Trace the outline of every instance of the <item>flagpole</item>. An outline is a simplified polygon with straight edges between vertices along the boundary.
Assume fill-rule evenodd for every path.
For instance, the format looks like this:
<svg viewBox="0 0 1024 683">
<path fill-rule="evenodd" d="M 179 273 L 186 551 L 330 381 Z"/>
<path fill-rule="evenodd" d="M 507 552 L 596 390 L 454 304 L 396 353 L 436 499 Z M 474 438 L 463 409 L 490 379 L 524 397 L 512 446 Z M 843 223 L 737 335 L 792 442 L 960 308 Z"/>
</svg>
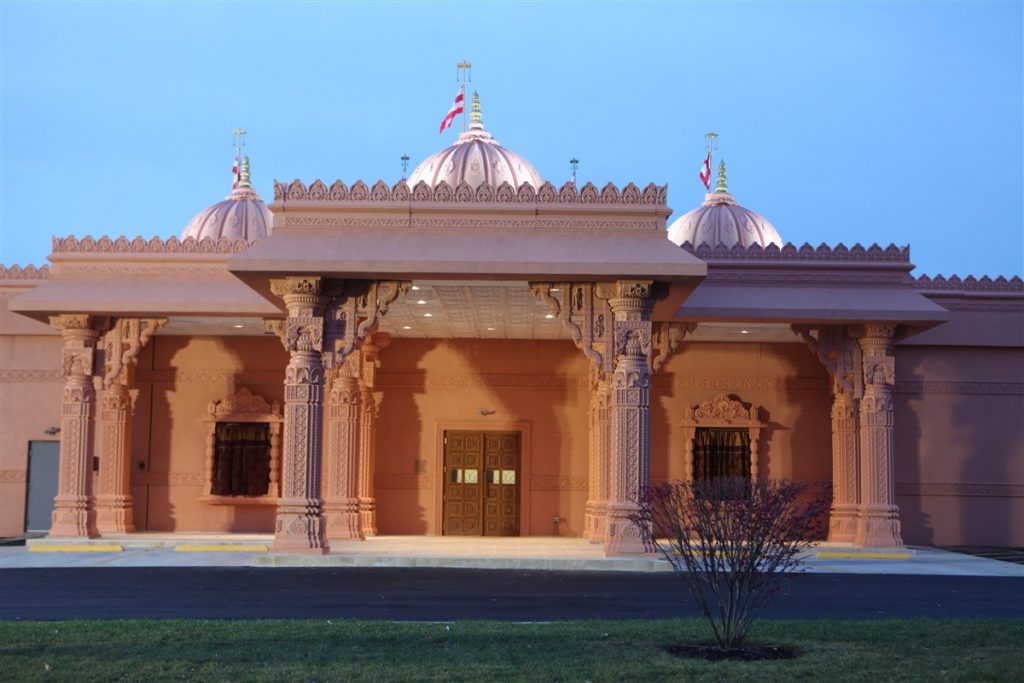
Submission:
<svg viewBox="0 0 1024 683">
<path fill-rule="evenodd" d="M 463 107 L 463 112 L 462 132 L 467 132 L 466 96 L 466 85 L 467 79 L 471 81 L 471 70 L 472 64 L 464 60 L 457 64 L 457 80 L 461 81 L 461 91 Z"/>
</svg>

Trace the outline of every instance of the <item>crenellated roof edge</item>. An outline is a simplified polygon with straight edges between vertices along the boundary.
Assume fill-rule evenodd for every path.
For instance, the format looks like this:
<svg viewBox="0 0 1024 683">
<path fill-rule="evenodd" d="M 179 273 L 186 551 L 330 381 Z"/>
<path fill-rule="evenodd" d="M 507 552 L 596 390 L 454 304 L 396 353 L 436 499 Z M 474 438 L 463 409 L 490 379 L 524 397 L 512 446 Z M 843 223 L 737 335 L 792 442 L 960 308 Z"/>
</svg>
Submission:
<svg viewBox="0 0 1024 683">
<path fill-rule="evenodd" d="M 32 280 L 47 279 L 50 275 L 50 266 L 46 265 L 39 267 L 32 265 L 22 267 L 18 265 L 6 266 L 0 264 L 0 280 Z"/>
<path fill-rule="evenodd" d="M 909 245 L 900 247 L 891 244 L 884 248 L 876 244 L 865 247 L 859 244 L 848 247 L 841 243 L 833 247 L 825 244 L 814 247 L 808 243 L 798 247 L 792 243 L 787 243 L 781 247 L 771 244 L 765 247 L 755 244 L 746 247 L 739 245 L 727 247 L 721 245 L 713 247 L 705 243 L 695 247 L 691 242 L 684 242 L 680 247 L 704 261 L 784 261 L 823 262 L 865 262 L 910 263 Z"/>
<path fill-rule="evenodd" d="M 600 189 L 589 182 L 579 189 L 570 181 L 557 188 L 547 181 L 537 189 L 525 182 L 516 189 L 506 182 L 495 188 L 485 183 L 475 188 L 464 182 L 453 188 L 444 181 L 433 187 L 422 181 L 411 187 L 403 180 L 390 187 L 380 179 L 370 187 L 360 180 L 350 187 L 338 180 L 328 187 L 322 180 L 315 180 L 309 187 L 297 179 L 288 184 L 274 180 L 274 201 L 286 203 L 299 201 L 320 202 L 355 202 L 400 203 L 425 202 L 530 204 L 635 205 L 665 206 L 667 202 L 667 185 L 658 186 L 652 183 L 641 189 L 632 182 L 620 189 L 610 182 Z"/>
<path fill-rule="evenodd" d="M 1024 280 L 1018 276 L 1007 278 L 1003 276 L 992 278 L 985 276 L 978 278 L 968 276 L 961 279 L 958 275 L 953 275 L 948 278 L 941 275 L 932 276 L 922 275 L 915 279 L 915 286 L 919 291 L 942 292 L 946 291 L 961 292 L 991 292 L 1024 293 Z"/>
<path fill-rule="evenodd" d="M 112 239 L 106 236 L 96 239 L 90 236 L 79 239 L 73 236 L 63 238 L 57 237 L 52 238 L 52 252 L 56 254 L 61 253 L 119 253 L 142 254 L 232 254 L 240 252 L 251 246 L 252 242 L 240 239 L 234 240 L 225 238 L 219 239 L 204 238 L 199 240 L 192 238 L 180 239 L 173 236 L 166 239 L 155 237 L 148 240 L 142 237 L 129 238 L 122 236 Z"/>
</svg>

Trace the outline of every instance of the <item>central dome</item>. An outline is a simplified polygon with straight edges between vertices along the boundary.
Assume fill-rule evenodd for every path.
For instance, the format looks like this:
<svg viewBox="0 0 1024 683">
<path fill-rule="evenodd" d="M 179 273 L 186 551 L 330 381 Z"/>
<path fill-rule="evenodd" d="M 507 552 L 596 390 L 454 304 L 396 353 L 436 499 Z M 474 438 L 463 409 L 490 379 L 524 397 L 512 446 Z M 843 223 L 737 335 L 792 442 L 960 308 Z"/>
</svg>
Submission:
<svg viewBox="0 0 1024 683">
<path fill-rule="evenodd" d="M 474 189 L 485 183 L 496 188 L 506 182 L 515 189 L 525 182 L 538 189 L 545 181 L 529 161 L 514 152 L 503 147 L 484 129 L 478 94 L 473 94 L 470 130 L 461 133 L 455 144 L 430 156 L 415 169 L 408 180 L 410 188 L 422 181 L 433 188 L 444 181 L 453 188 L 464 182 Z"/>
<path fill-rule="evenodd" d="M 182 234 L 182 239 L 193 238 L 197 240 L 208 238 L 216 240 L 222 239 L 254 241 L 266 238 L 272 231 L 272 214 L 251 185 L 248 156 L 242 160 L 237 185 L 226 199 L 211 206 L 197 214 L 188 224 Z"/>
</svg>

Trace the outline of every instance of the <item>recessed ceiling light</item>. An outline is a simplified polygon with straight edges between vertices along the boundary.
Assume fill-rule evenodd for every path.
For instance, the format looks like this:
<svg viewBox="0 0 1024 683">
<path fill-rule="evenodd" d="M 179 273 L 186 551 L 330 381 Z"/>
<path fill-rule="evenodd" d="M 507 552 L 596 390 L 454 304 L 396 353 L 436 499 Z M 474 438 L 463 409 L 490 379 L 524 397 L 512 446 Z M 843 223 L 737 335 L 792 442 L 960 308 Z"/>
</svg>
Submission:
<svg viewBox="0 0 1024 683">
<path fill-rule="evenodd" d="M 556 293 L 560 291 L 559 288 L 550 288 L 549 291 L 549 293 Z"/>
<path fill-rule="evenodd" d="M 426 301 L 421 299 L 422 300 L 418 300 L 416 303 L 420 305 L 423 305 L 427 303 Z"/>
<path fill-rule="evenodd" d="M 740 329 L 740 334 L 750 334 L 749 330 L 743 329 L 741 331 Z"/>
<path fill-rule="evenodd" d="M 242 324 L 234 324 L 233 327 L 237 329 L 240 329 L 244 327 L 244 325 Z"/>
<path fill-rule="evenodd" d="M 428 312 L 424 314 L 424 317 L 434 317 L 431 315 L 433 314 Z"/>
<path fill-rule="evenodd" d="M 403 330 L 408 330 L 412 329 L 411 326 L 410 326 L 407 325 L 402 327 Z"/>
<path fill-rule="evenodd" d="M 410 288 L 414 291 L 419 291 L 421 287 L 414 285 Z"/>
<path fill-rule="evenodd" d="M 487 327 L 486 329 L 489 331 L 495 331 L 496 328 L 494 327 Z"/>
<path fill-rule="evenodd" d="M 554 315 L 550 313 L 549 313 L 545 315 L 546 320 L 547 319 L 553 319 L 554 317 Z"/>
</svg>

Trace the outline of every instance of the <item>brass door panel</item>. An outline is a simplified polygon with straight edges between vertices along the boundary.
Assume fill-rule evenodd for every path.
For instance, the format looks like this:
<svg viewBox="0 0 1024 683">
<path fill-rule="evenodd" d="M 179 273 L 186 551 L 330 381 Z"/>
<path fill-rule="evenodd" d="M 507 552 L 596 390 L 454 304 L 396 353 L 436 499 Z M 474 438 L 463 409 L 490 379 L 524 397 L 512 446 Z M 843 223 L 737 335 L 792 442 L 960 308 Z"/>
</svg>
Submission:
<svg viewBox="0 0 1024 683">
<path fill-rule="evenodd" d="M 445 435 L 444 464 L 443 535 L 519 536 L 519 503 L 520 455 L 519 432 L 489 432 L 447 431 Z"/>
</svg>

